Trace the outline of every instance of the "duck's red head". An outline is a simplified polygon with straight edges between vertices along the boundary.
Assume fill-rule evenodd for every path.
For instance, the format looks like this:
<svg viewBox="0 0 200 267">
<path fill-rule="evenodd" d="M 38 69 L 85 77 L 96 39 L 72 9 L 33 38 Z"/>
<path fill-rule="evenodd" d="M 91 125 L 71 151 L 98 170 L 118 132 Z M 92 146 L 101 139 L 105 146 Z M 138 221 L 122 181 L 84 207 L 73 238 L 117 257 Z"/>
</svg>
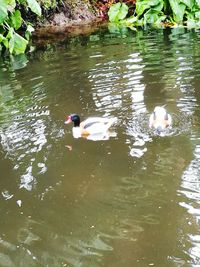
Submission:
<svg viewBox="0 0 200 267">
<path fill-rule="evenodd" d="M 71 123 L 72 121 L 71 115 L 67 117 L 64 123 L 67 124 Z"/>
<path fill-rule="evenodd" d="M 74 122 L 74 126 L 77 127 L 80 125 L 80 117 L 76 114 L 72 114 L 68 116 L 65 122 L 65 124 L 70 124 L 68 123 Z"/>
</svg>

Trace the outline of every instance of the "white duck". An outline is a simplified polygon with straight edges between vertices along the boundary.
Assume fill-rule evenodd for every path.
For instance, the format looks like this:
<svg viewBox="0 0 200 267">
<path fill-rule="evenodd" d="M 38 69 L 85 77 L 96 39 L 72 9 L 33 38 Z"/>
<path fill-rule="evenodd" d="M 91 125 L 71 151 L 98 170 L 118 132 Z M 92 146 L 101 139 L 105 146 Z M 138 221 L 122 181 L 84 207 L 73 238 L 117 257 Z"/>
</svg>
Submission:
<svg viewBox="0 0 200 267">
<path fill-rule="evenodd" d="M 163 130 L 172 125 L 172 118 L 170 114 L 168 113 L 167 112 L 165 108 L 160 106 L 156 106 L 154 109 L 154 112 L 150 115 L 149 122 L 149 127 L 152 128 L 156 129 L 156 131 L 160 134 Z"/>
<path fill-rule="evenodd" d="M 72 114 L 68 116 L 65 122 L 65 124 L 68 124 L 72 122 L 74 123 L 73 130 L 72 128 L 73 135 L 75 138 L 91 136 L 92 135 L 107 134 L 108 130 L 113 124 L 117 122 L 117 118 L 111 118 L 93 117 L 89 118 L 81 122 L 80 119 L 79 115 L 75 114 Z"/>
</svg>

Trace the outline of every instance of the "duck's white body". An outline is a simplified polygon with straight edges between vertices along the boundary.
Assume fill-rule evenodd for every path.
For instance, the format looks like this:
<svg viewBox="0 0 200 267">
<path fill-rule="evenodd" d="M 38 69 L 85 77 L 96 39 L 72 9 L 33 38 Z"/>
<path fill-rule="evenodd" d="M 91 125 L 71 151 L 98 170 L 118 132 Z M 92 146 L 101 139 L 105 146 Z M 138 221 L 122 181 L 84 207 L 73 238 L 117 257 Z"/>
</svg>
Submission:
<svg viewBox="0 0 200 267">
<path fill-rule="evenodd" d="M 77 138 L 84 136 L 98 135 L 103 136 L 107 133 L 109 128 L 115 123 L 117 122 L 117 118 L 110 118 L 96 117 L 92 117 L 85 120 L 77 123 L 77 120 L 80 120 L 79 116 L 75 114 L 70 116 L 69 116 L 66 122 L 64 123 L 69 123 L 73 121 L 74 122 L 74 126 L 72 130 L 73 134 L 74 137 Z"/>
<path fill-rule="evenodd" d="M 73 127 L 72 131 L 75 138 L 78 138 L 85 135 L 102 135 L 106 134 L 108 130 L 117 120 L 116 118 L 110 118 L 92 117 L 94 118 L 89 118 L 80 123 L 80 126 L 78 127 Z"/>
<path fill-rule="evenodd" d="M 171 115 L 167 113 L 166 109 L 164 107 L 156 106 L 153 113 L 150 115 L 149 122 L 149 126 L 150 128 L 154 128 L 160 132 L 167 128 L 167 127 L 171 127 L 172 123 L 172 119 Z"/>
</svg>

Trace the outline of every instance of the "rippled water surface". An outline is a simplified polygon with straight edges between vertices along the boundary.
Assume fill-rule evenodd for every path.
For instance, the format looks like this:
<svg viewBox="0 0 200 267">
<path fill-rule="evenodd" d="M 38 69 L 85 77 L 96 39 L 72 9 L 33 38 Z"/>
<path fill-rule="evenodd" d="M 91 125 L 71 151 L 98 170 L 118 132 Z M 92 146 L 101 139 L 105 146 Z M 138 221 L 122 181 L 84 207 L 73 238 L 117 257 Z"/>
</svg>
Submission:
<svg viewBox="0 0 200 267">
<path fill-rule="evenodd" d="M 200 266 L 200 90 L 200 31 L 174 30 L 148 30 L 135 32 L 110 34 L 105 31 L 81 38 L 77 41 L 48 48 L 44 51 L 38 51 L 29 57 L 21 56 L 0 60 L 0 168 L 1 172 L 0 187 L 0 210 L 1 214 L 0 227 L 0 266 L 46 266 L 89 267 Z M 72 125 L 64 125 L 64 119 L 71 113 L 78 113 L 83 119 L 92 116 L 117 117 L 119 122 L 113 127 L 113 135 L 105 140 L 93 141 L 82 138 L 74 139 L 72 135 Z M 162 136 L 155 135 L 154 131 L 148 129 L 149 116 L 155 105 L 165 105 L 173 118 L 173 127 Z"/>
</svg>

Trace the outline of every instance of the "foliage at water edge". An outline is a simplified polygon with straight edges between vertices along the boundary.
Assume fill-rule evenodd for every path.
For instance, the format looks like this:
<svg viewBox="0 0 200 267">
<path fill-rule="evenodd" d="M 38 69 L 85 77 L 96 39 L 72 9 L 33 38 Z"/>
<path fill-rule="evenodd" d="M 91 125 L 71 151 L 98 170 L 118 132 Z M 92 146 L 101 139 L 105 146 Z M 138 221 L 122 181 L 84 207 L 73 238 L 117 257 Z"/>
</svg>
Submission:
<svg viewBox="0 0 200 267">
<path fill-rule="evenodd" d="M 110 22 L 133 28 L 136 26 L 144 26 L 148 24 L 154 25 L 158 27 L 168 26 L 172 27 L 181 26 L 192 28 L 194 27 L 199 28 L 200 26 L 200 0 L 138 0 L 134 3 L 133 1 L 130 6 L 130 2 L 126 3 L 120 2 L 114 3 L 109 9 L 108 14 Z"/>
<path fill-rule="evenodd" d="M 38 16 L 41 16 L 41 8 L 39 4 L 36 0 L 0 0 L 0 51 L 5 50 L 9 51 L 11 54 L 15 54 L 17 55 L 25 52 L 31 34 L 34 30 L 33 26 L 22 18 L 21 12 L 19 8 L 22 5 L 24 9 L 28 10 Z M 19 32 L 22 26 L 27 30 Z"/>
</svg>

